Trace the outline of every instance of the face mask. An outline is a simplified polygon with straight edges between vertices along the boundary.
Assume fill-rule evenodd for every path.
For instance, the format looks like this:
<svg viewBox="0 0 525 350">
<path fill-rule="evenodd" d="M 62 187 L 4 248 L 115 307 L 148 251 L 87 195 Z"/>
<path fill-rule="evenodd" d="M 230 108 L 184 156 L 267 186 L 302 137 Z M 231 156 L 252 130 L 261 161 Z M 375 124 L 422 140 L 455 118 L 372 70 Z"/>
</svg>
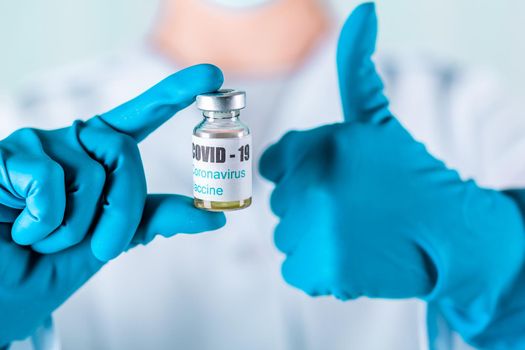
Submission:
<svg viewBox="0 0 525 350">
<path fill-rule="evenodd" d="M 207 0 L 215 4 L 225 7 L 239 9 L 246 9 L 256 7 L 270 3 L 276 0 Z"/>
</svg>

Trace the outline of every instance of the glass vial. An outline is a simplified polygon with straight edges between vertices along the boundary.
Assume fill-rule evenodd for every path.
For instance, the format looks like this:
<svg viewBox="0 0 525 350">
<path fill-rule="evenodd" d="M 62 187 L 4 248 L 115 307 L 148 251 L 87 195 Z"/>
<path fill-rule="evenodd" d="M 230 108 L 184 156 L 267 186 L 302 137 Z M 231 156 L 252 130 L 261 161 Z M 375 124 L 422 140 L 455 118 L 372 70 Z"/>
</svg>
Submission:
<svg viewBox="0 0 525 350">
<path fill-rule="evenodd" d="M 198 95 L 196 101 L 197 108 L 203 112 L 204 119 L 194 128 L 192 145 L 193 161 L 193 185 L 194 203 L 197 208 L 213 211 L 227 211 L 247 208 L 252 203 L 252 171 L 251 134 L 249 128 L 239 120 L 240 110 L 245 108 L 246 94 L 242 91 L 225 89 L 212 93 Z"/>
</svg>

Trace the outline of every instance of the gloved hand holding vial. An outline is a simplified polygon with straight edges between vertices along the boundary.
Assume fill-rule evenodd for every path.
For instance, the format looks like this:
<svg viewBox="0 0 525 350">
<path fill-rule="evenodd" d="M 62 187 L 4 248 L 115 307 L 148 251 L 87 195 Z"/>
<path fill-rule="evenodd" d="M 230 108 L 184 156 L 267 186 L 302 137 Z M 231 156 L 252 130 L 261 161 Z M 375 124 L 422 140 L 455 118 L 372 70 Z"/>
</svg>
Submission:
<svg viewBox="0 0 525 350">
<path fill-rule="evenodd" d="M 224 215 L 194 209 L 191 198 L 173 194 L 148 194 L 138 144 L 175 114 L 192 103 L 198 94 L 215 90 L 221 86 L 223 79 L 222 72 L 213 65 L 196 65 L 171 75 L 134 99 L 116 108 L 85 121 L 77 121 L 70 127 L 52 130 L 26 128 L 16 131 L 0 143 L 0 350 L 12 342 L 30 336 L 62 304 L 107 262 L 135 246 L 148 244 L 158 235 L 170 237 L 178 233 L 197 233 L 217 229 L 225 224 Z"/>
<path fill-rule="evenodd" d="M 251 205 L 252 185 L 251 135 L 249 128 L 239 120 L 241 109 L 245 108 L 246 93 L 242 91 L 224 89 L 216 92 L 199 95 L 196 100 L 197 107 L 203 111 L 204 120 L 195 127 L 193 137 L 192 151 L 193 155 L 193 183 L 194 203 L 197 208 L 213 211 L 226 211 L 246 208 Z"/>
</svg>

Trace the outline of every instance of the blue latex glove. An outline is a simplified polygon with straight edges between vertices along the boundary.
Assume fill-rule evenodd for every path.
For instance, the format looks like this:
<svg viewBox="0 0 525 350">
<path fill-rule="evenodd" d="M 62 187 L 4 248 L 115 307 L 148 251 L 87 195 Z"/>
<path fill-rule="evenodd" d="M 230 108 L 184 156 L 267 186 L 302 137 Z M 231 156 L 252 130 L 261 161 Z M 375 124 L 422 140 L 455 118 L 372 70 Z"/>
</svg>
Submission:
<svg viewBox="0 0 525 350">
<path fill-rule="evenodd" d="M 16 340 L 22 340 L 31 335 L 49 316 L 56 309 L 104 265 L 92 252 L 89 235 L 79 244 L 58 253 L 44 255 L 12 242 L 11 235 L 12 224 L 0 223 L 0 348 Z M 157 235 L 169 237 L 177 233 L 195 233 L 213 230 L 224 225 L 225 219 L 223 213 L 211 213 L 194 208 L 192 198 L 174 195 L 148 195 L 141 222 L 128 247 L 149 243 Z M 11 213 L 7 210 L 2 210 L 3 222 L 10 216 L 14 219 L 15 213 Z"/>
<path fill-rule="evenodd" d="M 518 275 L 514 279 L 512 284 L 500 297 L 498 305 L 493 314 L 483 326 L 481 331 L 474 328 L 468 318 L 463 318 L 462 310 L 455 307 L 449 303 L 445 303 L 438 300 L 431 303 L 429 307 L 431 311 L 437 311 L 447 319 L 455 320 L 454 326 L 456 331 L 460 333 L 466 340 L 477 348 L 481 349 L 504 350 L 525 349 L 525 264 L 522 264 Z M 514 199 L 520 208 L 522 213 L 522 217 L 525 217 L 525 190 L 521 189 L 504 191 L 505 194 Z M 436 337 L 438 333 L 432 335 L 432 328 L 430 336 Z"/>
<path fill-rule="evenodd" d="M 23 210 L 12 226 L 12 239 L 18 244 L 32 247 L 35 251 L 48 254 L 64 250 L 81 242 L 88 233 L 92 234 L 91 243 L 94 255 L 100 260 L 106 261 L 115 257 L 127 247 L 139 223 L 146 198 L 146 181 L 137 144 L 174 114 L 194 101 L 196 95 L 218 89 L 223 81 L 222 73 L 216 67 L 209 65 L 198 65 L 176 73 L 133 100 L 107 113 L 93 118 L 85 122 L 76 121 L 72 127 L 56 130 L 20 129 L 0 143 L 0 205 Z"/>
<path fill-rule="evenodd" d="M 497 311 L 499 301 L 516 276 L 522 264 L 525 244 L 521 212 L 510 197 L 498 192 L 480 188 L 472 181 L 462 181 L 457 173 L 429 154 L 424 145 L 416 141 L 390 113 L 381 80 L 372 61 L 377 33 L 377 22 L 373 3 L 359 6 L 344 25 L 339 42 L 338 59 L 340 90 L 345 122 L 302 132 L 290 132 L 264 153 L 260 163 L 260 172 L 276 186 L 271 198 L 271 208 L 281 220 L 275 230 L 275 244 L 286 256 L 281 271 L 287 282 L 311 295 L 333 295 L 344 300 L 363 296 L 379 298 L 397 298 L 420 297 L 430 301 L 437 301 L 448 309 L 447 320 L 467 338 L 471 339 L 484 330 Z"/>
<path fill-rule="evenodd" d="M 157 233 L 169 237 L 176 233 L 194 233 L 212 230 L 225 225 L 224 214 L 206 212 L 194 208 L 191 198 L 174 195 L 147 195 L 144 175 L 137 143 L 177 112 L 191 103 L 197 94 L 216 90 L 222 83 L 222 74 L 215 66 L 199 65 L 176 73 L 135 99 L 105 114 L 85 122 L 77 122 L 70 128 L 49 131 L 26 129 L 18 131 L 0 143 L 0 347 L 12 341 L 27 337 L 60 305 L 83 284 L 108 260 L 136 245 L 149 243 Z"/>
</svg>

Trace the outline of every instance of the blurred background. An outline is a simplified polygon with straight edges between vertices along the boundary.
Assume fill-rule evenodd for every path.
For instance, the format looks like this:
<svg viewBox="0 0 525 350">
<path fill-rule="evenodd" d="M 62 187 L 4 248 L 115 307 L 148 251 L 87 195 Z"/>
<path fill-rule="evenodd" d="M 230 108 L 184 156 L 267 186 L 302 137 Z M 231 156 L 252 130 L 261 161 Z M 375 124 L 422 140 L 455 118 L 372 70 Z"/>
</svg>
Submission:
<svg viewBox="0 0 525 350">
<path fill-rule="evenodd" d="M 0 42 L 3 48 L 0 60 L 0 93 L 14 93 L 23 82 L 33 75 L 59 67 L 66 64 L 103 55 L 109 51 L 128 47 L 138 42 L 147 32 L 149 22 L 154 18 L 158 0 L 45 0 L 0 1 Z M 522 83 L 525 79 L 525 69 L 521 66 L 525 56 L 525 42 L 519 34 L 525 32 L 525 2 L 520 0 L 481 1 L 477 0 L 383 0 L 378 1 L 381 25 L 380 38 L 380 48 L 386 50 L 424 51 L 465 64 L 487 67 L 500 74 L 512 93 L 525 94 L 525 88 Z M 341 22 L 357 1 L 330 0 Z"/>
</svg>

